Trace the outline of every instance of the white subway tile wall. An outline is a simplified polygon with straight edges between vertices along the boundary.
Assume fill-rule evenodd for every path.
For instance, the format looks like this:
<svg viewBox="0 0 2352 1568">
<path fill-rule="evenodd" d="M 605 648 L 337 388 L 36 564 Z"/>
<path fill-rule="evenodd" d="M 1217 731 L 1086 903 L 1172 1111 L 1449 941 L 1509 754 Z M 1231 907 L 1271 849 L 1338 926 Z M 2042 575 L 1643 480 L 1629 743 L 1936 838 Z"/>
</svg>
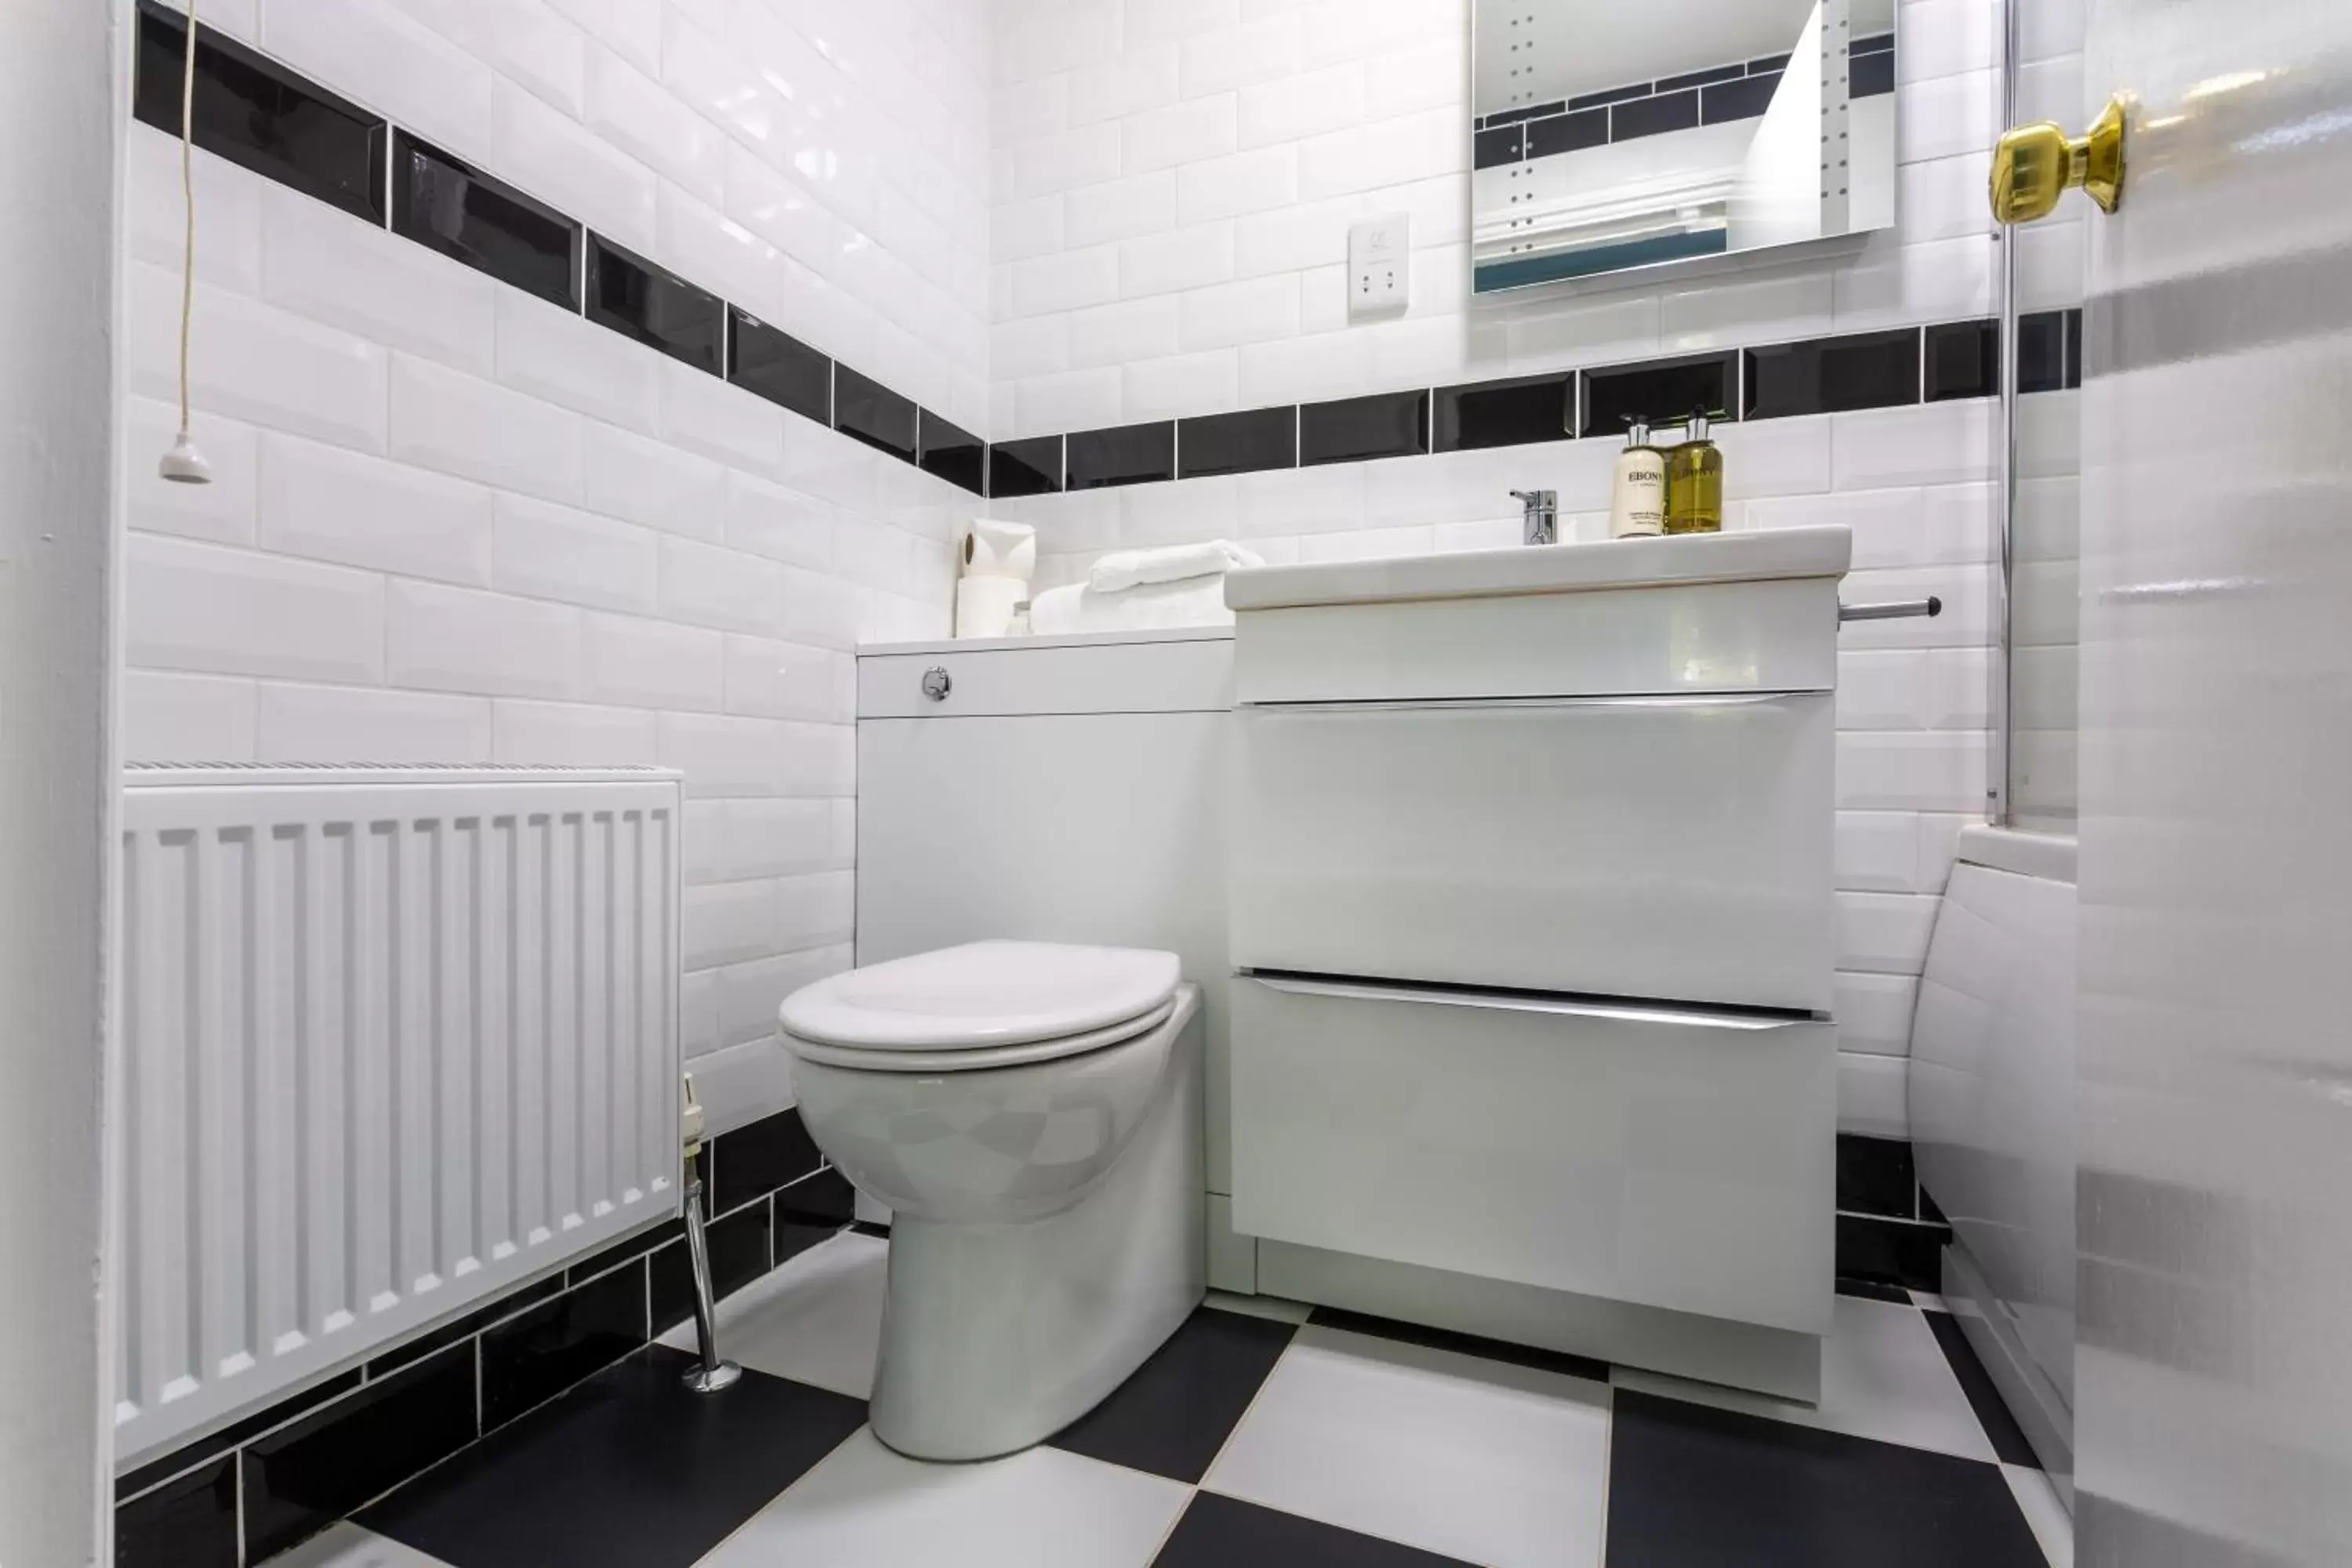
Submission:
<svg viewBox="0 0 2352 1568">
<path fill-rule="evenodd" d="M 961 491 L 364 222 L 200 153 L 195 430 L 217 476 L 206 489 L 163 484 L 151 466 L 173 431 L 181 206 L 172 139 L 133 124 L 129 145 L 130 474 L 124 751 L 130 759 L 675 764 L 688 773 L 686 1037 L 721 1128 L 789 1103 L 789 1080 L 770 1038 L 775 1005 L 793 985 L 848 965 L 854 892 L 854 644 L 861 638 L 946 635 L 954 528 L 981 507 Z M 985 7 L 970 0 L 802 0 L 789 8 L 628 0 L 212 0 L 204 19 L 403 123 L 973 429 L 988 425 L 991 39 Z"/>
<path fill-rule="evenodd" d="M 1304 5 L 1193 0 L 998 0 L 992 434 L 1002 438 L 1598 364 L 1646 356 L 1990 315 L 1997 253 L 1982 193 L 1997 109 L 1997 0 L 1903 0 L 1899 227 L 1825 258 L 1773 262 L 1699 281 L 1471 303 L 1467 294 L 1469 0 L 1334 0 Z M 1839 854 L 1842 1076 L 1850 1128 L 1900 1135 L 1911 996 L 1958 824 L 1986 805 L 1995 409 L 1979 401 L 1722 426 L 1733 528 L 1844 521 L 1856 531 L 1853 601 L 1941 595 L 1942 618 L 1858 626 L 1843 634 Z M 1041 584 L 1076 580 L 1107 549 L 1231 533 L 1278 561 L 1516 543 L 1515 489 L 1557 489 L 1570 537 L 1602 537 L 1612 443 L 1593 440 L 991 503 L 1042 530 Z M 1349 326 L 1342 280 L 1348 226 L 1359 216 L 1407 211 L 1415 254 L 1410 310 L 1400 319 Z M 2036 272 L 2059 290 L 2081 247 L 2048 241 Z M 2057 68 L 2041 79 L 2053 100 L 2074 89 Z M 2063 530 L 2065 497 L 2053 492 L 2044 509 Z"/>
</svg>

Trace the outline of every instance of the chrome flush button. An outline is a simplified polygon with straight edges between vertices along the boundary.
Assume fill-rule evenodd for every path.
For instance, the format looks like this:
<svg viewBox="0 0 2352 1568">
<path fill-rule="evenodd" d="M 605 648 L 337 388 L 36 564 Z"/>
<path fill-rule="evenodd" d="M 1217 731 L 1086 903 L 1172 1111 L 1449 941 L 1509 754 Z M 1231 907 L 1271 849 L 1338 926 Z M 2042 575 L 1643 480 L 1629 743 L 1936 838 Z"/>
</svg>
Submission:
<svg viewBox="0 0 2352 1568">
<path fill-rule="evenodd" d="M 926 698 L 935 701 L 943 700 L 951 690 L 952 683 L 949 671 L 944 667 L 934 667 L 925 671 L 921 679 L 921 691 Z"/>
</svg>

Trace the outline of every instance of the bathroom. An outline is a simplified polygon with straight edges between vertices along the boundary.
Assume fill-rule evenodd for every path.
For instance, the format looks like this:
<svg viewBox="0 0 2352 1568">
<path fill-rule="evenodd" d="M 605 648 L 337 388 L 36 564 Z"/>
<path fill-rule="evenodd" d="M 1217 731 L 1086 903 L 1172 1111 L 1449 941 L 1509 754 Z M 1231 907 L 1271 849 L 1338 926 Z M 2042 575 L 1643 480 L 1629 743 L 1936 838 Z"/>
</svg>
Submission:
<svg viewBox="0 0 2352 1568">
<path fill-rule="evenodd" d="M 13 1042 L 0 1060 L 0 1563 L 10 1568 L 760 1568 L 778 1563 L 2129 1566 L 2352 1563 L 2344 1109 L 2352 1062 L 2331 998 L 2352 848 L 2330 805 L 2352 688 L 2343 340 L 2352 234 L 2327 191 L 2352 174 L 2352 19 L 2332 7 L 2066 0 L 13 0 L 0 13 L 0 862 Z"/>
</svg>

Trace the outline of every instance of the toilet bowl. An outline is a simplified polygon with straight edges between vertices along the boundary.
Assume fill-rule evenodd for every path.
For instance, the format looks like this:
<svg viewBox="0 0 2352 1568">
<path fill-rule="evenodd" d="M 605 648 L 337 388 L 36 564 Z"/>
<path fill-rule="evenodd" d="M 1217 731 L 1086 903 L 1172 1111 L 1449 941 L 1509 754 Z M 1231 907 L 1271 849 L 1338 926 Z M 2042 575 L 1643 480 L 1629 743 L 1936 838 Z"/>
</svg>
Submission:
<svg viewBox="0 0 2352 1568">
<path fill-rule="evenodd" d="M 1198 987 L 1183 982 L 1174 954 L 1141 950 L 990 941 L 872 965 L 823 980 L 788 997 L 778 1015 L 803 1122 L 817 1146 L 858 1190 L 894 1211 L 882 1338 L 869 1415 L 877 1436 L 898 1452 L 923 1459 L 973 1460 L 1024 1448 L 1076 1420 L 1118 1386 L 1180 1325 L 1206 1293 L 1202 1041 Z"/>
</svg>

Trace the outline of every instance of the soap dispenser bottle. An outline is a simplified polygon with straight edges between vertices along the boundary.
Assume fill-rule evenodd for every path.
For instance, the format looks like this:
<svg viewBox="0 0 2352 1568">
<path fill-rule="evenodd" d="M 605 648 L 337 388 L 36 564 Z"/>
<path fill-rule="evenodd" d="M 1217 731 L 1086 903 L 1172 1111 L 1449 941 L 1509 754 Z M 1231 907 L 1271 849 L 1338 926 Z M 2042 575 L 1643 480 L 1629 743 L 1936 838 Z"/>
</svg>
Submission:
<svg viewBox="0 0 2352 1568">
<path fill-rule="evenodd" d="M 1701 410 L 1691 416 L 1685 440 L 1673 449 L 1666 458 L 1666 498 L 1664 531 L 1670 535 L 1722 531 L 1724 465 L 1720 449 L 1709 437 L 1710 413 Z"/>
<path fill-rule="evenodd" d="M 1629 419 L 1627 445 L 1615 464 L 1612 501 L 1610 535 L 1612 539 L 1657 535 L 1664 531 L 1667 483 L 1665 454 L 1651 444 L 1648 423 L 1635 416 Z"/>
</svg>

